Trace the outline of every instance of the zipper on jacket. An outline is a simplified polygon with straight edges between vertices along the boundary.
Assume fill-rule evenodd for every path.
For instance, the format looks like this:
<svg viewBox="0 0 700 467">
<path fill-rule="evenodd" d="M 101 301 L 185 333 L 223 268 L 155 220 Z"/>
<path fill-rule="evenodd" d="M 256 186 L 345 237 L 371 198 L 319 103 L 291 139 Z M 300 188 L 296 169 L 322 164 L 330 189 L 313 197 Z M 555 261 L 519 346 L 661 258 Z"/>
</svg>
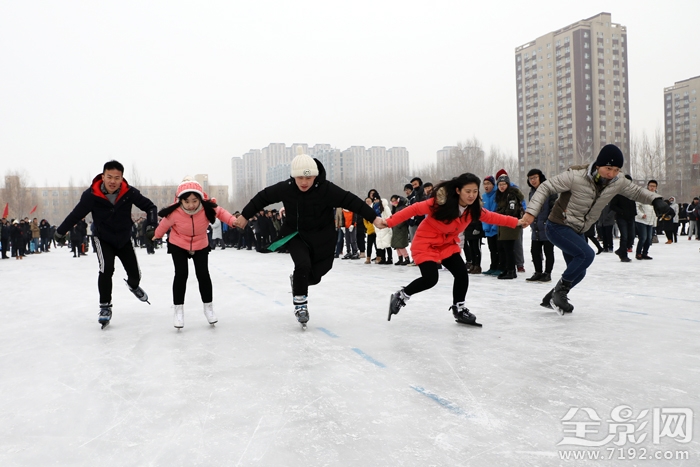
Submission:
<svg viewBox="0 0 700 467">
<path fill-rule="evenodd" d="M 192 224 L 192 235 L 190 239 L 190 247 L 189 251 L 192 252 L 193 250 L 193 241 L 195 233 L 194 216 L 192 215 L 190 215 Z"/>
</svg>

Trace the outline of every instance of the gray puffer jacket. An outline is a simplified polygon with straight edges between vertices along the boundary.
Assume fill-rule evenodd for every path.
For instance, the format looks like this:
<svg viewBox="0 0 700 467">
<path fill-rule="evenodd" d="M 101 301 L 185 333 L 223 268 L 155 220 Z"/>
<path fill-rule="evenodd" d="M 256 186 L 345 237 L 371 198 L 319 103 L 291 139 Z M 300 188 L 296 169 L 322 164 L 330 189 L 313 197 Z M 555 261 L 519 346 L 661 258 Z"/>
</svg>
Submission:
<svg viewBox="0 0 700 467">
<path fill-rule="evenodd" d="M 542 206 L 552 194 L 556 193 L 560 195 L 547 219 L 553 223 L 565 225 L 582 234 L 588 230 L 598 219 L 603 209 L 615 195 L 619 194 L 633 200 L 648 204 L 661 196 L 637 185 L 624 177 L 618 177 L 605 186 L 597 185 L 592 174 L 594 164 L 570 167 L 567 171 L 548 179 L 540 185 L 531 199 L 526 212 L 536 217 Z"/>
</svg>

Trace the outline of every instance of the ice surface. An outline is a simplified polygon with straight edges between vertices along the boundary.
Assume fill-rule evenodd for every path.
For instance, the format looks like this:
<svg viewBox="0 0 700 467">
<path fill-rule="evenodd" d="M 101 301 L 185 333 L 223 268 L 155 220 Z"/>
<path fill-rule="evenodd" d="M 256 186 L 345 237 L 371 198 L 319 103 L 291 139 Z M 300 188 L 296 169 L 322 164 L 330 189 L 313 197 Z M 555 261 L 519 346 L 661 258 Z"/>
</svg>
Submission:
<svg viewBox="0 0 700 467">
<path fill-rule="evenodd" d="M 72 465 L 233 466 L 515 466 L 602 465 L 593 461 L 563 461 L 560 452 L 578 447 L 556 445 L 566 436 L 562 419 L 572 407 L 593 408 L 602 420 L 600 431 L 586 439 L 603 439 L 613 408 L 627 404 L 634 414 L 655 408 L 690 408 L 700 417 L 700 289 L 698 281 L 700 243 L 681 238 L 677 245 L 654 244 L 649 253 L 655 260 L 621 263 L 614 254 L 599 254 L 584 281 L 569 294 L 576 311 L 564 318 L 538 304 L 552 285 L 525 283 L 533 269 L 511 281 L 472 275 L 466 304 L 484 325 L 482 329 L 455 324 L 450 312 L 452 277 L 444 270 L 436 288 L 414 296 L 390 323 L 386 318 L 390 293 L 418 276 L 418 269 L 338 260 L 320 285 L 310 288 L 310 328 L 303 332 L 294 317 L 288 277 L 293 267 L 288 255 L 229 249 L 211 252 L 210 263 L 218 324 L 212 328 L 205 320 L 192 267 L 188 284 L 184 329 L 178 332 L 172 325 L 172 262 L 163 249 L 150 256 L 138 249 L 144 287 L 153 305 L 139 302 L 126 288 L 119 262 L 114 276 L 113 323 L 103 331 L 98 324 L 97 262 L 93 254 L 75 260 L 65 248 L 19 260 L 0 261 L 2 288 L 0 354 L 0 466 Z M 648 451 L 689 451 L 689 461 L 619 460 L 619 451 L 603 465 L 699 465 L 699 436 L 684 444 L 668 435 L 653 445 L 650 415 L 646 426 L 636 423 L 636 435 L 648 433 L 643 443 L 607 444 L 598 450 L 645 447 Z M 554 276 L 559 277 L 564 263 L 558 250 Z"/>
</svg>

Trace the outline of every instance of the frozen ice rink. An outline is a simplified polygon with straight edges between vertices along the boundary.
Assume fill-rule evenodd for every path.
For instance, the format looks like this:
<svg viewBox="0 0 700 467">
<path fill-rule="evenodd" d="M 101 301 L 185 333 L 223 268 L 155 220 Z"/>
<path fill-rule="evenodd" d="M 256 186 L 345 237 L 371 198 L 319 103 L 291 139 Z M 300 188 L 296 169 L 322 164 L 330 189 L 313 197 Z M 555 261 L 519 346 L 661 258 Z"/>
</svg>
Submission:
<svg viewBox="0 0 700 467">
<path fill-rule="evenodd" d="M 525 283 L 533 270 L 526 240 L 526 273 L 511 281 L 472 275 L 466 304 L 484 325 L 483 329 L 455 324 L 450 312 L 452 276 L 443 270 L 438 287 L 413 297 L 401 313 L 387 322 L 388 295 L 418 276 L 418 269 L 336 260 L 332 271 L 309 294 L 309 330 L 302 332 L 294 317 L 288 278 L 293 266 L 288 255 L 228 249 L 209 255 L 218 325 L 206 324 L 192 266 L 185 307 L 185 328 L 178 332 L 172 325 L 172 262 L 162 248 L 153 256 L 137 251 L 150 306 L 134 298 L 121 280 L 125 275 L 119 263 L 114 276 L 113 323 L 102 331 L 97 321 L 97 262 L 92 252 L 77 260 L 64 248 L 22 260 L 1 260 L 0 415 L 0 466 L 498 466 L 619 465 L 700 466 L 700 396 L 700 242 L 680 238 L 679 244 L 651 246 L 652 261 L 621 262 L 614 254 L 599 254 L 584 281 L 569 294 L 576 311 L 565 318 L 538 306 L 550 285 Z M 605 460 L 565 460 L 576 450 Z M 571 440 L 600 444 L 596 448 L 571 445 Z M 557 250 L 556 277 L 563 271 L 563 260 Z"/>
</svg>

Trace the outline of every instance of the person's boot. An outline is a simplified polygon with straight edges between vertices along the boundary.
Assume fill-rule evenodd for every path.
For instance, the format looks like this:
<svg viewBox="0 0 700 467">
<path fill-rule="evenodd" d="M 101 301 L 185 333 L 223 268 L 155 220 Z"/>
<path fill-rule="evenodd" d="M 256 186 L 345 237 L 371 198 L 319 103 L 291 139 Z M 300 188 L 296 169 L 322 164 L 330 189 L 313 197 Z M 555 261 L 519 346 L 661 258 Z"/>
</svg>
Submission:
<svg viewBox="0 0 700 467">
<path fill-rule="evenodd" d="M 293 301 L 295 308 L 295 315 L 299 323 L 304 327 L 305 327 L 309 319 L 308 304 L 308 297 L 305 295 L 293 296 Z"/>
<path fill-rule="evenodd" d="M 208 302 L 210 303 L 204 303 L 203 306 L 203 310 L 204 314 L 207 319 L 208 323 L 213 325 L 214 324 L 218 322 L 218 320 L 215 315 L 213 308 L 213 302 Z"/>
<path fill-rule="evenodd" d="M 185 305 L 182 304 L 178 305 L 174 305 L 174 319 L 173 323 L 175 328 L 180 329 L 184 327 L 184 306 Z"/>
<path fill-rule="evenodd" d="M 526 281 L 530 282 L 534 282 L 539 281 L 541 277 L 543 274 L 540 272 L 535 272 L 531 277 L 526 279 Z"/>
<path fill-rule="evenodd" d="M 403 288 L 391 295 L 390 299 L 390 303 L 388 317 L 388 321 L 392 320 L 391 319 L 392 315 L 398 314 L 401 308 L 405 306 L 410 296 L 405 293 Z"/>
<path fill-rule="evenodd" d="M 371 264 L 371 262 L 372 262 L 370 257 L 366 257 L 364 264 Z"/>
<path fill-rule="evenodd" d="M 631 260 L 628 256 L 627 254 L 627 250 L 621 247 L 619 249 L 614 252 L 619 258 L 620 258 L 621 262 L 631 262 Z"/>
<path fill-rule="evenodd" d="M 499 279 L 505 279 L 505 280 L 518 278 L 517 277 L 517 275 L 514 270 L 509 270 L 503 272 L 496 277 Z"/>
<path fill-rule="evenodd" d="M 404 258 L 401 256 L 399 256 L 399 260 L 395 263 L 393 264 L 396 266 L 402 266 L 406 263 L 404 263 Z"/>
<path fill-rule="evenodd" d="M 482 271 L 481 267 L 477 266 L 474 266 L 472 269 L 471 274 L 481 274 L 482 272 Z"/>
<path fill-rule="evenodd" d="M 544 296 L 540 305 L 541 306 L 545 308 L 552 309 L 551 301 L 553 292 L 554 292 L 554 289 L 552 289 Z"/>
<path fill-rule="evenodd" d="M 555 288 L 552 294 L 551 302 L 550 303 L 557 313 L 561 315 L 572 312 L 574 308 L 568 299 L 568 294 L 572 287 L 572 282 L 560 279 Z"/>
<path fill-rule="evenodd" d="M 542 273 L 537 281 L 540 282 L 551 282 L 551 274 L 549 273 Z"/>
</svg>

